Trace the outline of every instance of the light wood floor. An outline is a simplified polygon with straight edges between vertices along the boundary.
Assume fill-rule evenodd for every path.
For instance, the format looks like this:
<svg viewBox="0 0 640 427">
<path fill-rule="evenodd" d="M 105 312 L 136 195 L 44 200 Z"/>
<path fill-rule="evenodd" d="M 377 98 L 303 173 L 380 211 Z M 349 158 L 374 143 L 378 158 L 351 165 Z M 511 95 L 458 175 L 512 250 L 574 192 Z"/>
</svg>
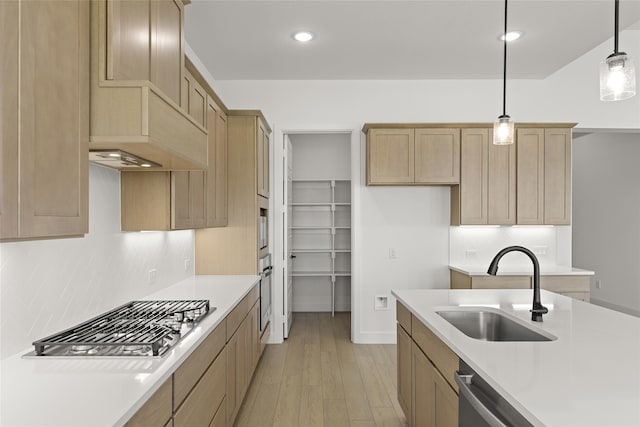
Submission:
<svg viewBox="0 0 640 427">
<path fill-rule="evenodd" d="M 298 426 L 302 427 L 323 426 L 327 427 L 356 426 L 408 426 L 396 397 L 396 345 L 355 345 L 350 342 L 350 313 L 336 313 L 335 318 L 331 318 L 330 313 L 296 313 L 289 338 L 283 344 L 267 346 L 256 371 L 234 426 L 242 427 L 273 426 L 277 427 Z"/>
</svg>

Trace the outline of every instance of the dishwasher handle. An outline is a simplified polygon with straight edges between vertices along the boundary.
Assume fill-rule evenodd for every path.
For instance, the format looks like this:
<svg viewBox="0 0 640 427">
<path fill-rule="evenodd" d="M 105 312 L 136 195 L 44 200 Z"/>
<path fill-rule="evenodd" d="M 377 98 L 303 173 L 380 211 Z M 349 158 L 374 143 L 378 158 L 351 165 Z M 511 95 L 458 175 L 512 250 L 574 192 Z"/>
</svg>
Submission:
<svg viewBox="0 0 640 427">
<path fill-rule="evenodd" d="M 459 387 L 459 391 L 462 397 L 466 399 L 473 408 L 489 426 L 494 427 L 509 427 L 501 421 L 493 412 L 483 404 L 473 392 L 470 387 L 474 375 L 461 375 L 457 372 L 454 372 L 454 378 Z"/>
</svg>

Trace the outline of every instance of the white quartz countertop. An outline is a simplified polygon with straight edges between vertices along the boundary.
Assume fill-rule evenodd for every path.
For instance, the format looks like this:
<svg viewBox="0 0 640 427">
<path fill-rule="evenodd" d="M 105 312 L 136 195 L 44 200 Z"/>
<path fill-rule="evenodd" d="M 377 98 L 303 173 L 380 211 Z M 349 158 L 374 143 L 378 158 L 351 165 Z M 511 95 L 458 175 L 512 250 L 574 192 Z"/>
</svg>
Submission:
<svg viewBox="0 0 640 427">
<path fill-rule="evenodd" d="M 576 268 L 568 266 L 550 265 L 541 265 L 540 270 L 540 275 L 557 276 L 577 276 L 594 275 L 593 271 Z M 489 264 L 485 265 L 449 265 L 449 269 L 471 276 L 486 276 Z M 515 276 L 522 275 L 532 275 L 533 269 L 532 265 L 530 263 L 529 265 L 520 267 L 510 266 L 499 266 L 498 271 L 498 275 L 511 275 Z"/>
<path fill-rule="evenodd" d="M 209 299 L 215 310 L 203 318 L 195 328 L 161 358 L 130 358 L 126 359 L 102 358 L 22 358 L 21 355 L 33 350 L 32 348 L 4 360 L 0 363 L 1 400 L 0 425 L 8 427 L 19 426 L 54 427 L 121 426 L 128 420 L 226 316 L 259 280 L 259 276 L 194 276 L 148 296 L 143 299 Z"/>
<path fill-rule="evenodd" d="M 529 313 L 532 297 L 532 290 L 396 290 L 391 293 L 452 349 L 460 357 L 533 424 L 537 426 L 578 427 L 596 426 L 601 427 L 640 426 L 640 319 L 546 291 L 541 291 L 543 305 L 554 305 L 542 323 L 532 322 Z M 532 327 L 542 329 L 545 335 L 552 334 L 558 339 L 548 342 L 485 342 L 468 337 L 435 313 L 445 306 L 494 305 Z M 514 309 L 513 304 L 523 304 L 522 309 Z"/>
</svg>

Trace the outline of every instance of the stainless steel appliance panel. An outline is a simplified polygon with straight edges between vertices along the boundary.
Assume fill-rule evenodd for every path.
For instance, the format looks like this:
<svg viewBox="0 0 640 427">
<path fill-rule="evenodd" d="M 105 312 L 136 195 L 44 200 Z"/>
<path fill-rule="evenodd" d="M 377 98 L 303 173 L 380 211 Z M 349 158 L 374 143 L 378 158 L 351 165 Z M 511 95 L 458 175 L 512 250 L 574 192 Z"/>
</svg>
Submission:
<svg viewBox="0 0 640 427">
<path fill-rule="evenodd" d="M 269 322 L 271 315 L 272 289 L 272 273 L 273 269 L 271 261 L 271 254 L 267 254 L 259 260 L 259 270 L 261 279 L 260 282 L 260 334 L 264 331 Z"/>
<path fill-rule="evenodd" d="M 528 421 L 500 395 L 464 362 L 460 359 L 460 369 L 454 376 L 459 388 L 459 427 L 532 427 L 532 424 Z"/>
</svg>

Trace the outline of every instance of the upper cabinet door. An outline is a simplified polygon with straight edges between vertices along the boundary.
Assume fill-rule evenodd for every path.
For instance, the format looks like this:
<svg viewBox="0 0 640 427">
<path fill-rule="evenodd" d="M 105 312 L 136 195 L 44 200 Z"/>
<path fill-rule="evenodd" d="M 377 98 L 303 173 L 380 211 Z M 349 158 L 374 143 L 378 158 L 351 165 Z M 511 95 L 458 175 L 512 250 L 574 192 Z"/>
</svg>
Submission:
<svg viewBox="0 0 640 427">
<path fill-rule="evenodd" d="M 18 238 L 18 152 L 19 148 L 18 131 L 19 125 L 18 96 L 19 30 L 19 3 L 15 1 L 0 1 L 0 40 L 2 40 L 2 48 L 0 56 L 0 163 L 2 169 L 0 173 L 0 238 Z"/>
<path fill-rule="evenodd" d="M 367 142 L 367 184 L 409 184 L 414 182 L 414 152 L 415 148 L 414 139 L 414 129 L 372 129 L 368 131 Z"/>
<path fill-rule="evenodd" d="M 216 115 L 216 127 L 215 149 L 216 153 L 215 166 L 215 226 L 226 226 L 228 223 L 228 205 L 227 201 L 228 169 L 227 159 L 228 155 L 227 116 L 220 110 Z"/>
<path fill-rule="evenodd" d="M 181 104 L 182 75 L 184 63 L 183 50 L 184 41 L 182 24 L 184 11 L 182 0 L 106 0 L 107 22 L 107 68 L 106 79 L 111 80 L 148 80 L 155 84 L 160 90 L 177 104 Z"/>
<path fill-rule="evenodd" d="M 150 2 L 151 8 L 151 66 L 151 81 L 155 84 L 179 106 L 181 102 L 181 95 L 182 75 L 184 67 L 183 28 L 182 28 L 184 9 L 183 0 L 154 0 Z"/>
<path fill-rule="evenodd" d="M 517 224 L 532 225 L 544 223 L 544 193 L 545 187 L 544 178 L 544 152 L 545 146 L 544 142 L 545 130 L 541 128 L 518 128 L 517 133 Z"/>
<path fill-rule="evenodd" d="M 437 129 L 427 129 L 415 129 L 415 183 L 438 184 L 458 184 L 460 180 L 459 164 L 460 166 L 460 129 L 453 128 Z"/>
<path fill-rule="evenodd" d="M 207 120 L 207 94 L 202 86 L 192 77 L 189 86 L 189 113 L 201 126 L 205 127 Z"/>
<path fill-rule="evenodd" d="M 571 223 L 571 129 L 561 128 L 545 128 L 544 175 L 544 224 L 567 225 Z"/>
<path fill-rule="evenodd" d="M 488 187 L 489 165 L 488 155 L 490 130 L 486 128 L 477 129 L 461 129 L 461 162 L 459 195 L 460 199 L 460 224 L 488 224 L 488 202 L 489 196 Z"/>
<path fill-rule="evenodd" d="M 492 143 L 493 137 L 493 131 L 489 128 L 488 145 L 488 200 L 487 204 L 488 212 L 488 224 L 499 225 L 514 225 L 516 222 L 516 145 L 495 145 Z"/>
<path fill-rule="evenodd" d="M 81 1 L 52 2 L 48 1 L 22 1 L 20 5 L 20 84 L 19 88 L 20 106 L 19 140 L 20 160 L 20 225 L 19 236 L 24 238 L 83 234 L 88 231 L 88 169 L 89 109 L 89 2 Z"/>
<path fill-rule="evenodd" d="M 260 118 L 257 118 L 258 124 L 256 145 L 257 157 L 256 155 L 257 171 L 257 194 L 266 198 L 270 197 L 269 196 L 269 134 Z"/>
<path fill-rule="evenodd" d="M 107 70 L 106 79 L 111 80 L 150 80 L 150 62 L 151 42 L 150 37 L 151 13 L 149 1 L 131 0 L 107 0 L 106 6 L 107 12 Z"/>
</svg>

